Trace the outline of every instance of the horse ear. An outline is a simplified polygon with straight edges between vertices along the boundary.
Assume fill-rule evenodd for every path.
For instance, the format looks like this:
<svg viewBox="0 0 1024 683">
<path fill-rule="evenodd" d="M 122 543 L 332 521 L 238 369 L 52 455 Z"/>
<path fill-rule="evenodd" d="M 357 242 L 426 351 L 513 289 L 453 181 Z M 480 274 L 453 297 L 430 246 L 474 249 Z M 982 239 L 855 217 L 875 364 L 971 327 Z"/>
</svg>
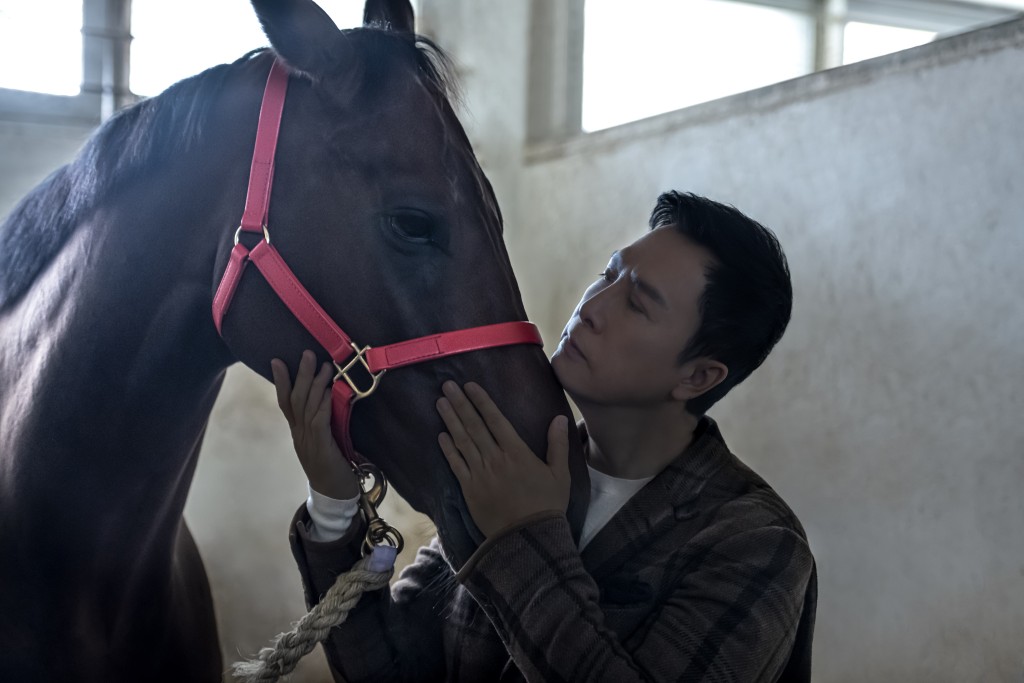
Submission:
<svg viewBox="0 0 1024 683">
<path fill-rule="evenodd" d="M 364 7 L 364 17 L 363 22 L 364 26 L 378 25 L 386 27 L 390 30 L 398 32 L 413 33 L 415 29 L 414 14 L 412 6 L 409 0 L 367 0 Z"/>
<path fill-rule="evenodd" d="M 338 47 L 340 32 L 331 18 L 313 0 L 250 0 L 268 39 L 275 50 L 291 67 L 315 76 L 326 73 L 337 60 L 335 53 Z"/>
</svg>

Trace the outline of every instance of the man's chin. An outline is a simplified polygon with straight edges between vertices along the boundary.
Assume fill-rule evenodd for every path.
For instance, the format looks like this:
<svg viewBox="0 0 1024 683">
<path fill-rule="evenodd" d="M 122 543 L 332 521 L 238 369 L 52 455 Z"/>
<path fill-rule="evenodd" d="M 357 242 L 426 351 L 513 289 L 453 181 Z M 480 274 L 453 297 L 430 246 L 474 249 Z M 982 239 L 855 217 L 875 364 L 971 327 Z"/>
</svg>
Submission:
<svg viewBox="0 0 1024 683">
<path fill-rule="evenodd" d="M 556 362 L 557 358 L 557 354 L 552 357 L 551 365 L 555 375 L 561 385 L 563 390 L 566 394 L 573 402 L 578 404 L 579 400 L 584 399 L 584 395 L 578 390 L 576 378 L 572 377 L 570 372 L 567 372 L 561 362 Z"/>
<path fill-rule="evenodd" d="M 565 391 L 569 392 L 569 386 L 567 386 L 567 382 L 571 384 L 571 378 L 569 377 L 565 367 L 569 359 L 565 358 L 560 346 L 551 357 L 550 362 L 555 375 Z"/>
</svg>

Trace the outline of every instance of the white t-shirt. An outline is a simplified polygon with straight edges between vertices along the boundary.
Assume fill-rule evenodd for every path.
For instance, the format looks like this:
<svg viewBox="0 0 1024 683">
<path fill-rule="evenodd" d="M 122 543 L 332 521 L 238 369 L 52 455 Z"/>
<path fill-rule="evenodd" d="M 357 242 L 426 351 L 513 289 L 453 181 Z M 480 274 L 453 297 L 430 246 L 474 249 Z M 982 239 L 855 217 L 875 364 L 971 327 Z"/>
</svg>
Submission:
<svg viewBox="0 0 1024 683">
<path fill-rule="evenodd" d="M 591 496 L 581 535 L 579 549 L 582 550 L 628 500 L 654 478 L 653 476 L 640 479 L 629 479 L 614 477 L 603 473 L 588 465 L 591 487 Z"/>
<path fill-rule="evenodd" d="M 653 476 L 640 479 L 628 479 L 613 477 L 596 470 L 588 465 L 591 484 L 591 497 L 580 540 L 581 551 L 630 498 L 652 480 Z M 306 504 L 311 521 L 308 531 L 311 540 L 319 542 L 330 542 L 341 538 L 347 530 L 358 509 L 358 496 L 347 500 L 339 500 L 327 497 L 308 487 L 309 493 Z"/>
</svg>

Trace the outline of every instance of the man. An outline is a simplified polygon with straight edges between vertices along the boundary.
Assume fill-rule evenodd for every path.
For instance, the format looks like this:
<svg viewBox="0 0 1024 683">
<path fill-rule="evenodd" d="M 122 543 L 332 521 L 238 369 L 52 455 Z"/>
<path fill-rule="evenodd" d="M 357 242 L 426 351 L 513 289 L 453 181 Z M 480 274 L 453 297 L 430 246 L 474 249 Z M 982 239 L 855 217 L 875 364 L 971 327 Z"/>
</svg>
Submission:
<svg viewBox="0 0 1024 683">
<path fill-rule="evenodd" d="M 646 235 L 614 254 L 598 280 L 588 288 L 567 325 L 552 360 L 554 372 L 583 415 L 580 429 L 592 481 L 592 498 L 578 548 L 564 514 L 568 500 L 567 431 L 564 416 L 551 422 L 547 464 L 534 457 L 480 386 L 446 383 L 436 406 L 448 429 L 438 440 L 462 488 L 471 515 L 487 539 L 455 576 L 435 542 L 422 550 L 389 595 L 367 596 L 325 644 L 329 662 L 346 680 L 713 681 L 808 681 L 817 588 L 814 561 L 799 521 L 777 494 L 729 451 L 707 410 L 762 363 L 788 324 L 793 296 L 786 259 L 773 233 L 736 210 L 699 196 L 669 192 L 659 197 Z M 329 369 L 313 379 L 312 354 L 306 354 L 292 391 L 284 363 L 274 361 L 275 384 L 311 486 L 311 499 L 297 516 L 292 541 L 311 603 L 359 556 L 354 524 L 354 479 L 337 466 L 323 408 Z M 322 418 L 302 426 L 307 407 Z"/>
</svg>

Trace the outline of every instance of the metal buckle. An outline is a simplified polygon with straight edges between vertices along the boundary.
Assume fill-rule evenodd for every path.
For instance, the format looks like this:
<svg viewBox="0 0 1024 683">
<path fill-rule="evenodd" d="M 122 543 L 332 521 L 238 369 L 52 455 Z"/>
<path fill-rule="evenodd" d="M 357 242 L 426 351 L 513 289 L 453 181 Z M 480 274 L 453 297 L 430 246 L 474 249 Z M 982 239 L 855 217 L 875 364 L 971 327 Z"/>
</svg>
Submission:
<svg viewBox="0 0 1024 683">
<path fill-rule="evenodd" d="M 360 481 L 360 489 L 359 504 L 368 527 L 361 550 L 364 557 L 373 552 L 374 546 L 386 544 L 395 548 L 399 554 L 404 547 L 404 539 L 400 532 L 378 515 L 377 507 L 382 501 L 387 491 L 387 482 L 379 468 L 369 463 L 363 463 L 353 467 Z M 368 491 L 366 488 L 367 480 L 372 478 L 373 484 Z"/>
<path fill-rule="evenodd" d="M 344 367 L 340 367 L 337 362 L 333 363 L 338 371 L 333 380 L 336 381 L 340 378 L 344 379 L 354 393 L 352 403 L 372 395 L 378 387 L 381 377 L 387 372 L 384 370 L 374 374 L 365 358 L 365 354 L 372 348 L 368 345 L 360 349 L 354 342 L 350 344 L 356 354 Z M 358 388 L 353 380 L 349 377 L 348 373 L 357 363 L 361 364 L 372 379 L 372 383 L 370 387 L 365 390 Z"/>
<path fill-rule="evenodd" d="M 234 238 L 234 244 L 238 246 L 240 239 L 240 235 L 243 229 L 241 224 L 236 231 Z M 268 229 L 265 223 L 262 227 L 264 235 L 264 239 L 269 246 L 270 243 L 270 238 Z"/>
</svg>

